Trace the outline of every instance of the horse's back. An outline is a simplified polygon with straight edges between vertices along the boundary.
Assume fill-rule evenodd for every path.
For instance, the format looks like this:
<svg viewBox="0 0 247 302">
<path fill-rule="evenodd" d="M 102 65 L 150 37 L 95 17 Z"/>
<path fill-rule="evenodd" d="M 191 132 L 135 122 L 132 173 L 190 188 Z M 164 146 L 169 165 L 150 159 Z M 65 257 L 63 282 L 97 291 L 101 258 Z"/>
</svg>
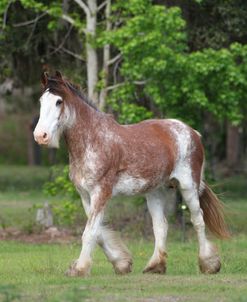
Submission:
<svg viewBox="0 0 247 302">
<path fill-rule="evenodd" d="M 136 124 L 122 126 L 125 127 L 131 140 L 138 140 L 145 145 L 145 144 L 154 145 L 159 142 L 163 144 L 166 148 L 172 149 L 174 154 L 176 154 L 176 160 L 178 161 L 190 157 L 191 153 L 196 150 L 203 153 L 202 146 L 199 133 L 186 124 L 178 120 L 174 119 L 149 119 Z"/>
<path fill-rule="evenodd" d="M 148 167 L 150 162 L 154 166 L 164 164 L 162 169 L 165 169 L 165 173 L 170 179 L 173 178 L 181 179 L 186 175 L 188 179 L 192 179 L 199 187 L 200 184 L 204 158 L 204 152 L 199 133 L 186 124 L 176 119 L 155 119 L 139 122 L 141 123 L 125 126 L 131 142 L 140 145 L 143 153 L 149 154 L 149 160 L 147 157 L 145 163 Z"/>
</svg>

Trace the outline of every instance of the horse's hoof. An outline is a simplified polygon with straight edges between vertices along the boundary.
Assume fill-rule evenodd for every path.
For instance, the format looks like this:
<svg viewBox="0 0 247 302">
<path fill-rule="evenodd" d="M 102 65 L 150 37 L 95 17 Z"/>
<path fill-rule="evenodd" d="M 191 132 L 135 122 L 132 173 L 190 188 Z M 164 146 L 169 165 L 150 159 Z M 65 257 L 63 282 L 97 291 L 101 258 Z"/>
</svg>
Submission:
<svg viewBox="0 0 247 302">
<path fill-rule="evenodd" d="M 143 273 L 148 273 L 165 274 L 166 272 L 166 263 L 167 253 L 164 251 L 159 251 L 158 257 L 152 257 L 151 259 L 143 271 Z"/>
<path fill-rule="evenodd" d="M 219 255 L 217 254 L 210 256 L 206 258 L 200 258 L 199 256 L 199 267 L 201 272 L 205 274 L 215 274 L 219 272 L 221 268 L 221 264 Z"/>
<path fill-rule="evenodd" d="M 75 261 L 75 263 L 74 261 L 66 272 L 65 275 L 69 277 L 86 277 L 90 275 L 90 265 L 86 265 L 88 266 L 78 268 L 77 265 L 77 261 Z"/>
<path fill-rule="evenodd" d="M 114 264 L 114 269 L 116 274 L 118 274 L 123 275 L 131 272 L 132 270 L 132 261 L 131 259 L 129 260 L 121 260 L 115 263 Z"/>
<path fill-rule="evenodd" d="M 155 263 L 147 266 L 143 271 L 143 273 L 148 273 L 165 274 L 166 272 L 166 263 L 164 262 L 158 262 L 160 263 Z"/>
</svg>

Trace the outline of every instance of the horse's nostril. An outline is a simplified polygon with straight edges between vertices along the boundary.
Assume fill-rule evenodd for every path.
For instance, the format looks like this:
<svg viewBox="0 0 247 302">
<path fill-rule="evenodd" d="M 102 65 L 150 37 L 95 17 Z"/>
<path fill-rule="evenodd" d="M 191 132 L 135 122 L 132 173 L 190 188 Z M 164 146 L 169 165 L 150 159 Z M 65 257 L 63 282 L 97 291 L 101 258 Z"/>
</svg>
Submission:
<svg viewBox="0 0 247 302">
<path fill-rule="evenodd" d="M 43 136 L 44 140 L 47 136 L 47 133 L 44 133 Z"/>
</svg>

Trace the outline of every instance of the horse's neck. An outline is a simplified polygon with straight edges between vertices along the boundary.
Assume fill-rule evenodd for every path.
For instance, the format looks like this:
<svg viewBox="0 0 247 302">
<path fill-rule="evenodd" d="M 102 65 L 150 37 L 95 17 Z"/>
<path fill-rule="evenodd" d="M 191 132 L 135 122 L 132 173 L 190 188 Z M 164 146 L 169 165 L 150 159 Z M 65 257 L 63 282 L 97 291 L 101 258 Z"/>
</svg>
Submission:
<svg viewBox="0 0 247 302">
<path fill-rule="evenodd" d="M 97 111 L 86 104 L 82 104 L 79 108 L 76 108 L 76 119 L 73 126 L 66 130 L 65 135 L 65 139 L 68 147 L 70 163 L 77 162 L 82 160 L 87 147 L 92 144 L 95 136 L 96 132 L 100 126 L 100 122 L 103 113 Z"/>
</svg>

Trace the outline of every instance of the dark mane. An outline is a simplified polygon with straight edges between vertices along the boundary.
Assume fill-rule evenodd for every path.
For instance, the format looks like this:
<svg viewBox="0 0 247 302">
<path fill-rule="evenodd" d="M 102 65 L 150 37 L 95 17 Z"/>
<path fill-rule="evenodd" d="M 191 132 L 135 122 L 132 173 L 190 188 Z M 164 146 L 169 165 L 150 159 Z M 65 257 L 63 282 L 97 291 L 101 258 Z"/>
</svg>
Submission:
<svg viewBox="0 0 247 302">
<path fill-rule="evenodd" d="M 74 84 L 69 81 L 64 79 L 62 80 L 59 79 L 54 77 L 48 77 L 47 80 L 47 84 L 44 90 L 48 90 L 53 93 L 60 95 L 63 94 L 63 88 L 64 86 L 68 89 L 75 95 L 79 97 L 80 99 L 91 107 L 98 111 L 98 109 L 94 103 L 88 98 L 88 96 L 81 91 L 80 87 Z"/>
</svg>

